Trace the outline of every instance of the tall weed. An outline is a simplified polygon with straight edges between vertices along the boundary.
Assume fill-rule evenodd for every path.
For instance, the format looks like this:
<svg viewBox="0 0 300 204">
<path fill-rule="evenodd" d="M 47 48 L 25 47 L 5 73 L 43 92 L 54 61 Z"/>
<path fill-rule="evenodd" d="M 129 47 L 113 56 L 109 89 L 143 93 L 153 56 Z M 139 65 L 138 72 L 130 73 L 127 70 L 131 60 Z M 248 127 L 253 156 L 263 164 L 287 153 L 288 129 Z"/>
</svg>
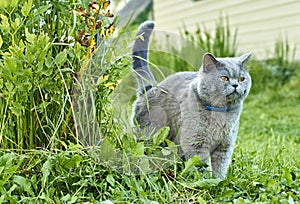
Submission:
<svg viewBox="0 0 300 204">
<path fill-rule="evenodd" d="M 222 17 L 221 16 L 218 22 L 216 22 L 215 30 L 211 31 L 206 29 L 199 26 L 198 27 L 195 33 L 192 33 L 186 29 L 184 30 L 183 35 L 195 43 L 206 52 L 210 52 L 214 54 L 215 56 L 220 57 L 234 57 L 237 53 L 236 54 L 237 48 L 237 29 L 232 30 L 229 23 L 229 19 L 227 17 L 224 23 L 224 21 Z"/>
<path fill-rule="evenodd" d="M 297 66 L 297 62 L 295 61 L 296 49 L 296 45 L 292 46 L 287 39 L 285 40 L 278 40 L 276 41 L 274 51 L 273 58 L 267 60 L 266 62 L 268 66 L 266 67 L 269 68 L 274 79 L 275 80 L 276 80 L 279 85 L 282 85 L 289 81 L 291 77 L 295 76 L 295 67 Z"/>
</svg>

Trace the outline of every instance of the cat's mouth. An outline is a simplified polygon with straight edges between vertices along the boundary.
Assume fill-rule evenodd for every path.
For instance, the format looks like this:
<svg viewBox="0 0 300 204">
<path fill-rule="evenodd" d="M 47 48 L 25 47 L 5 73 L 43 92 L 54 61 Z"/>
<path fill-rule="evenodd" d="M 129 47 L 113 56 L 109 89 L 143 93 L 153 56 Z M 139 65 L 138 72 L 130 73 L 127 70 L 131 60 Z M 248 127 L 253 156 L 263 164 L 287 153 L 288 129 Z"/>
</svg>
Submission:
<svg viewBox="0 0 300 204">
<path fill-rule="evenodd" d="M 230 92 L 230 93 L 226 95 L 227 98 L 231 98 L 235 99 L 240 97 L 244 94 L 242 92 L 241 94 L 238 90 L 237 92 L 237 89 L 234 89 L 234 90 Z"/>
<path fill-rule="evenodd" d="M 227 101 L 239 101 L 245 97 L 247 93 L 247 90 L 240 90 L 234 89 L 236 90 L 233 90 L 230 92 L 226 94 Z"/>
<path fill-rule="evenodd" d="M 236 95 L 240 95 L 239 94 L 235 88 L 234 90 L 230 92 L 230 93 L 226 95 L 228 97 Z"/>
</svg>

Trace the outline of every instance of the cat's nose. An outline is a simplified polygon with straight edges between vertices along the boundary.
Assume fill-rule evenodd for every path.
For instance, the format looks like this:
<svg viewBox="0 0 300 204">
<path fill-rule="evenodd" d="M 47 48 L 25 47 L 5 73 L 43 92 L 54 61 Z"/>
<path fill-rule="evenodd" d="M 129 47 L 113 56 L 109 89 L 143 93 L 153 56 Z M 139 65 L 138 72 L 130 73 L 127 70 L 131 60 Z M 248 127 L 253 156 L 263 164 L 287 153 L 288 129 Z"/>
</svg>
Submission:
<svg viewBox="0 0 300 204">
<path fill-rule="evenodd" d="M 237 84 L 234 84 L 232 85 L 235 89 L 239 86 Z"/>
</svg>

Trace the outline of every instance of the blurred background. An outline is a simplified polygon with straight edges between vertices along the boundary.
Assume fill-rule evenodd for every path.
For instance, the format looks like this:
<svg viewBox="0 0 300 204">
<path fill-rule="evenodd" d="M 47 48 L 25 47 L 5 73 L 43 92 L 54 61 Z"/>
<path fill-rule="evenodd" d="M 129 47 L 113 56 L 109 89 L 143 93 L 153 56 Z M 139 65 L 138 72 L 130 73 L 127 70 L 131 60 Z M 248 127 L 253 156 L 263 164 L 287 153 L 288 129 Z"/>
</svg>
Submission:
<svg viewBox="0 0 300 204">
<path fill-rule="evenodd" d="M 162 1 L 156 0 L 115 0 L 114 4 L 120 18 L 119 26 L 124 25 L 128 19 L 137 24 L 147 19 L 153 19 L 156 23 L 156 29 L 159 30 L 179 34 L 186 30 L 191 33 L 199 32 L 199 29 L 205 29 L 211 33 L 215 33 L 216 24 L 221 18 L 228 19 L 231 29 L 237 29 L 238 37 L 238 52 L 254 51 L 256 59 L 272 58 L 272 56 L 276 41 L 288 41 L 292 47 L 300 42 L 298 35 L 300 31 L 300 15 L 299 11 L 300 7 L 300 2 L 295 0 L 290 0 L 286 1 L 278 0 L 271 1 L 265 0 L 260 1 L 242 0 L 226 0 L 222 1 L 208 0 L 166 0 Z M 299 59 L 299 53 L 296 53 L 297 58 Z"/>
</svg>

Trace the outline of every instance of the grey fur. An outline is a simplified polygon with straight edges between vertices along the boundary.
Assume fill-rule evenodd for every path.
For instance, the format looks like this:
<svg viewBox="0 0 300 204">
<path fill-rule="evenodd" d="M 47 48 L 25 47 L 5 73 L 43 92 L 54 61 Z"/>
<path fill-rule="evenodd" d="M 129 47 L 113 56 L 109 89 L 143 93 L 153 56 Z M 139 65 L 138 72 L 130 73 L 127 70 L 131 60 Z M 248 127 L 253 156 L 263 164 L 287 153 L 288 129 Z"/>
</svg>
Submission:
<svg viewBox="0 0 300 204">
<path fill-rule="evenodd" d="M 139 86 L 139 90 L 145 90 L 145 87 L 153 83 L 155 86 L 146 92 L 138 94 L 138 97 L 134 105 L 133 116 L 134 123 L 138 126 L 140 131 L 145 131 L 149 136 L 160 128 L 166 126 L 170 127 L 169 139 L 180 145 L 180 151 L 184 159 L 186 160 L 195 155 L 199 155 L 203 161 L 210 165 L 213 175 L 218 178 L 225 178 L 230 161 L 238 131 L 239 120 L 242 109 L 243 102 L 250 90 L 251 84 L 251 78 L 244 65 L 250 57 L 252 53 L 248 53 L 236 58 L 215 58 L 211 53 L 204 54 L 202 66 L 198 72 L 179 72 L 168 77 L 156 86 L 156 82 L 146 63 L 148 59 L 147 52 L 136 52 L 137 48 L 144 51 L 148 49 L 149 37 L 154 26 L 153 22 L 146 22 L 139 27 L 138 34 L 145 34 L 143 42 L 138 38 L 135 43 L 134 54 L 141 57 L 134 57 L 133 69 L 137 72 L 137 78 Z M 142 64 L 142 68 L 137 66 Z"/>
<path fill-rule="evenodd" d="M 136 40 L 134 44 L 133 51 L 133 68 L 135 71 L 139 87 L 141 93 L 145 92 L 144 88 L 149 87 L 156 83 L 156 81 L 154 77 L 149 69 L 148 64 L 148 53 L 149 39 L 154 27 L 154 22 L 150 21 L 148 21 L 140 25 L 138 32 L 136 34 Z"/>
</svg>

